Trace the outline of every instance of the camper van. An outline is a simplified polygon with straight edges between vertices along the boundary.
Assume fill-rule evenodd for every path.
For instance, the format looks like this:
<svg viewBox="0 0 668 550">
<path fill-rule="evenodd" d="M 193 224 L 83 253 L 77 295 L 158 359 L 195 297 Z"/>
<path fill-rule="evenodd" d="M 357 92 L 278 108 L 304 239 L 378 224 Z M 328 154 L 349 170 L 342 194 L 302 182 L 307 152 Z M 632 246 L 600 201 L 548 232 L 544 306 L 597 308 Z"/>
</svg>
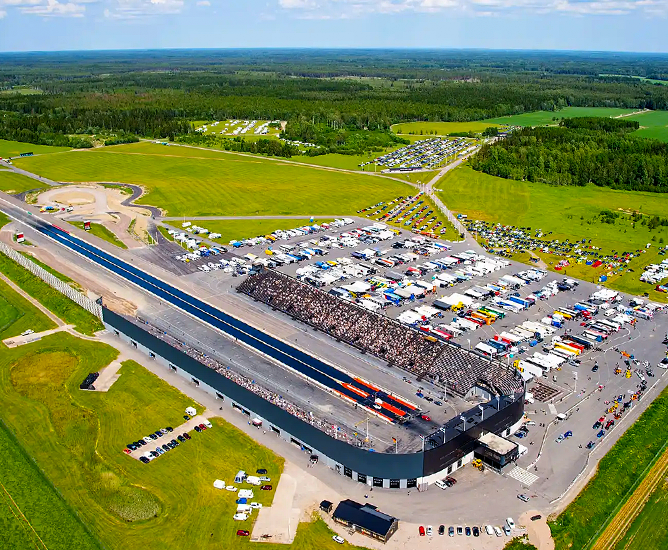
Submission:
<svg viewBox="0 0 668 550">
<path fill-rule="evenodd" d="M 235 479 L 235 483 L 242 483 L 246 478 L 246 472 L 242 470 L 241 470 L 236 474 Z"/>
<path fill-rule="evenodd" d="M 261 481 L 259 477 L 255 476 L 247 476 L 245 480 L 246 483 L 257 486 L 261 485 Z"/>
</svg>

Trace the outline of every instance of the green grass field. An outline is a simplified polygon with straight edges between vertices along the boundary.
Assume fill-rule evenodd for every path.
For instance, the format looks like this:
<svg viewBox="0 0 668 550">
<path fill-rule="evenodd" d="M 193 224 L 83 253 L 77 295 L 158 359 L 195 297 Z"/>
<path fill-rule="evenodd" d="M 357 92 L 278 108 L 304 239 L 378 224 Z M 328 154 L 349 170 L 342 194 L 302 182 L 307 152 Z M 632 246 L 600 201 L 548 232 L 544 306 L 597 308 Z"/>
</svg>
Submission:
<svg viewBox="0 0 668 550">
<path fill-rule="evenodd" d="M 10 194 L 15 194 L 30 190 L 42 188 L 45 187 L 34 179 L 8 170 L 0 170 L 0 191 Z"/>
<path fill-rule="evenodd" d="M 56 324 L 32 304 L 14 290 L 4 281 L 0 280 L 0 340 L 16 336 L 29 329 L 39 332 L 55 328 Z"/>
<path fill-rule="evenodd" d="M 4 158 L 17 156 L 26 152 L 32 152 L 36 155 L 61 152 L 71 150 L 66 147 L 55 147 L 7 140 L 0 140 L 0 157 Z"/>
<path fill-rule="evenodd" d="M 23 449 L 19 443 L 0 421 L 0 524 L 2 528 L 2 541 L 0 545 L 4 550 L 19 550 L 47 548 L 51 550 L 67 550 L 74 548 L 85 550 L 102 548 L 98 542 Z"/>
<path fill-rule="evenodd" d="M 628 216 L 620 217 L 614 225 L 592 219 L 604 209 L 618 212 L 634 210 L 647 215 L 665 216 L 668 205 L 668 195 L 643 192 L 619 191 L 591 186 L 585 188 L 568 186 L 554 187 L 538 183 L 522 182 L 495 177 L 476 171 L 465 165 L 447 173 L 437 186 L 443 191 L 439 194 L 446 205 L 455 212 L 467 214 L 471 218 L 535 229 L 542 229 L 543 233 L 553 232 L 550 238 L 559 240 L 588 238 L 605 253 L 615 250 L 619 252 L 643 249 L 647 243 L 654 243 L 651 248 L 632 261 L 628 266 L 636 271 L 611 278 L 605 285 L 638 295 L 648 291 L 653 299 L 666 301 L 666 295 L 654 291 L 654 286 L 638 281 L 643 266 L 658 260 L 657 244 L 662 238 L 668 243 L 668 228 L 663 227 L 650 231 L 639 223 L 633 228 Z M 567 267 L 566 274 L 591 281 L 606 272 L 583 265 Z M 560 261 L 561 257 L 539 254 L 547 263 Z"/>
<path fill-rule="evenodd" d="M 432 135 L 446 136 L 451 133 L 458 133 L 467 132 L 480 133 L 490 126 L 496 126 L 503 123 L 499 123 L 483 120 L 485 121 L 459 122 L 412 122 L 395 124 L 391 126 L 391 130 L 399 135 L 414 135 L 428 137 Z"/>
<path fill-rule="evenodd" d="M 505 124 L 517 126 L 537 126 L 553 124 L 557 124 L 561 118 L 584 117 L 613 117 L 634 112 L 634 109 L 613 108 L 601 107 L 567 107 L 557 111 L 539 111 L 490 119 L 482 121 L 480 123 L 488 123 Z"/>
<path fill-rule="evenodd" d="M 67 323 L 74 325 L 76 330 L 84 334 L 90 335 L 104 327 L 99 319 L 72 301 L 18 264 L 3 254 L 0 254 L 0 271 L 28 294 L 37 300 L 58 317 Z"/>
<path fill-rule="evenodd" d="M 117 237 L 111 230 L 99 223 L 91 223 L 89 233 L 122 249 L 127 249 L 127 246 L 121 241 Z M 78 222 L 74 221 L 69 223 L 81 229 L 84 229 L 84 222 Z"/>
<path fill-rule="evenodd" d="M 218 478 L 230 481 L 238 470 L 254 471 L 258 467 L 267 468 L 269 477 L 276 481 L 282 468 L 282 460 L 221 419 L 211 419 L 215 427 L 200 434 L 191 432 L 192 439 L 146 466 L 121 452 L 125 444 L 159 428 L 181 423 L 185 406 L 197 404 L 134 362 L 124 362 L 119 377 L 107 393 L 82 392 L 77 387 L 87 373 L 97 371 L 115 358 L 118 352 L 105 344 L 80 340 L 65 334 L 48 337 L 28 347 L 16 348 L 0 357 L 0 392 L 4 398 L 0 415 L 66 500 L 78 513 L 107 549 L 124 550 L 128 548 L 184 550 L 212 550 L 240 548 L 248 545 L 248 540 L 236 536 L 236 528 L 250 528 L 250 524 L 231 520 L 236 508 L 234 493 L 213 489 L 213 481 Z M 287 548 L 334 550 L 337 546 L 324 522 L 299 526 L 296 542 Z M 271 503 L 273 491 L 257 491 L 255 500 L 267 505 Z"/>
<path fill-rule="evenodd" d="M 316 218 L 312 224 L 309 218 L 301 219 L 259 219 L 237 220 L 201 220 L 197 221 L 191 220 L 193 224 L 209 229 L 213 233 L 221 233 L 221 239 L 215 239 L 213 242 L 228 243 L 232 240 L 239 240 L 259 236 L 263 236 L 279 229 L 292 229 L 307 225 L 319 224 L 325 222 L 331 222 L 332 218 Z M 178 222 L 167 222 L 177 229 L 181 229 L 181 224 Z"/>
<path fill-rule="evenodd" d="M 631 120 L 635 120 L 640 124 L 641 128 L 633 133 L 642 137 L 660 140 L 668 143 L 668 111 L 651 111 L 640 114 L 627 117 Z"/>
<path fill-rule="evenodd" d="M 668 514 L 668 482 L 665 482 L 654 491 L 638 516 L 633 522 L 622 541 L 616 546 L 616 550 L 643 550 L 668 548 L 668 524 L 665 520 Z"/>
<path fill-rule="evenodd" d="M 601 461 L 596 474 L 578 496 L 554 521 L 549 523 L 555 543 L 556 550 L 583 549 L 603 526 L 607 523 L 616 509 L 642 479 L 643 472 L 652 462 L 668 438 L 668 390 L 664 390 L 640 417 L 617 442 Z M 646 550 L 662 547 L 645 546 Z"/>
<path fill-rule="evenodd" d="M 386 152 L 394 151 L 400 147 L 391 147 L 382 152 L 371 153 L 363 155 L 346 155 L 335 153 L 330 153 L 313 157 L 307 156 L 299 156 L 291 157 L 290 160 L 295 162 L 342 169 L 359 171 L 374 172 L 374 165 L 369 165 L 361 168 L 359 164 L 371 161 Z M 381 169 L 377 168 L 377 174 Z"/>
<path fill-rule="evenodd" d="M 263 138 L 274 138 L 278 136 L 281 130 L 278 128 L 269 127 L 267 135 L 256 135 L 253 131 L 266 122 L 272 121 L 258 120 L 254 127 L 245 134 L 234 135 L 232 132 L 237 128 L 243 129 L 245 126 L 241 120 L 238 124 L 231 124 L 233 120 L 218 121 L 216 126 L 211 125 L 217 121 L 196 121 L 192 123 L 196 129 L 202 129 L 205 124 L 207 125 L 207 130 L 200 132 L 205 135 L 219 135 L 222 137 L 240 137 L 247 140 Z M 219 133 L 227 127 L 227 132 L 223 134 Z"/>
<path fill-rule="evenodd" d="M 383 200 L 411 192 L 408 187 L 392 180 L 310 167 L 253 157 L 175 146 L 167 147 L 150 143 L 139 143 L 90 151 L 78 151 L 56 156 L 42 156 L 16 161 L 17 165 L 31 171 L 65 181 L 118 181 L 143 185 L 149 193 L 138 202 L 159 206 L 172 215 L 227 215 L 352 214 L 362 205 L 371 200 Z"/>
</svg>

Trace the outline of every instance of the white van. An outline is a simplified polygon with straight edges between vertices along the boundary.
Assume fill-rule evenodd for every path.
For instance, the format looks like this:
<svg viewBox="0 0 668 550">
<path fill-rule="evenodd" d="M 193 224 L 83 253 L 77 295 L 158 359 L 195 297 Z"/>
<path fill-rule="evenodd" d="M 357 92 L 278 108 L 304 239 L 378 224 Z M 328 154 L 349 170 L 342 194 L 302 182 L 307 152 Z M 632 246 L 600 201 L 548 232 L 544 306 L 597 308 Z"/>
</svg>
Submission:
<svg viewBox="0 0 668 550">
<path fill-rule="evenodd" d="M 238 497 L 241 498 L 245 498 L 250 499 L 254 498 L 254 495 L 253 490 L 249 489 L 240 489 L 238 493 Z"/>
<path fill-rule="evenodd" d="M 234 520 L 239 521 L 244 521 L 248 519 L 248 515 L 244 513 L 238 513 L 233 516 L 233 518 Z"/>
<path fill-rule="evenodd" d="M 490 525 L 486 525 L 485 527 L 485 531 L 487 535 L 494 535 L 494 530 L 492 526 Z"/>
</svg>

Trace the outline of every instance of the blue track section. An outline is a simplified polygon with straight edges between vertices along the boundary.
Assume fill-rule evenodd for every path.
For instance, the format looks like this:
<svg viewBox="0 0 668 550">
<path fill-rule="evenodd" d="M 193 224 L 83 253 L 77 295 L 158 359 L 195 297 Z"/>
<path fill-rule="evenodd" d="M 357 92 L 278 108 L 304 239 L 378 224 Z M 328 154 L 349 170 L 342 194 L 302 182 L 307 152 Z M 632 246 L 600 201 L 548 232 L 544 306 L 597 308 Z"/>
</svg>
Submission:
<svg viewBox="0 0 668 550">
<path fill-rule="evenodd" d="M 53 226 L 41 225 L 36 229 L 56 241 L 186 312 L 219 329 L 236 339 L 267 355 L 325 386 L 343 394 L 363 406 L 373 406 L 372 398 L 365 398 L 341 385 L 345 382 L 369 393 L 369 388 L 359 384 L 351 376 L 243 322 L 119 259 Z M 383 392 L 378 392 L 378 397 L 400 409 L 409 412 L 407 408 Z M 398 417 L 389 411 L 383 410 L 383 414 L 395 421 Z"/>
</svg>

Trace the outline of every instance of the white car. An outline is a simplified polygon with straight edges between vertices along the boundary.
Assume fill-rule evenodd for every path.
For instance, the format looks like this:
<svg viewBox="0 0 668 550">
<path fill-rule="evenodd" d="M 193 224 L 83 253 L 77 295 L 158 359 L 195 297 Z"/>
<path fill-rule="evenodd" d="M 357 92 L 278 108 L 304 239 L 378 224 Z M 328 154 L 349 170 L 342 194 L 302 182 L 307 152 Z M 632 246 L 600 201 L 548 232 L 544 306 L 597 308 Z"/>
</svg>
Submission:
<svg viewBox="0 0 668 550">
<path fill-rule="evenodd" d="M 515 524 L 512 518 L 511 519 L 510 517 L 506 519 L 506 523 L 507 525 L 510 529 L 514 529 L 515 528 Z"/>
<path fill-rule="evenodd" d="M 21 336 L 25 336 L 30 335 L 34 333 L 34 330 L 30 329 L 27 330 L 21 333 Z"/>
<path fill-rule="evenodd" d="M 485 533 L 486 531 L 487 535 L 491 535 L 490 536 L 494 534 L 494 530 L 492 526 L 490 525 L 486 525 L 485 528 Z"/>
<path fill-rule="evenodd" d="M 236 521 L 244 521 L 248 519 L 248 515 L 244 513 L 238 513 L 234 515 L 233 518 Z"/>
<path fill-rule="evenodd" d="M 250 507 L 254 509 L 258 509 L 262 508 L 262 504 L 260 503 L 255 502 L 251 502 Z"/>
<path fill-rule="evenodd" d="M 428 525 L 426 529 L 426 532 L 427 536 L 432 536 L 433 532 L 433 529 L 431 525 Z"/>
<path fill-rule="evenodd" d="M 341 536 L 337 535 L 334 535 L 331 539 L 340 544 L 344 544 L 345 540 Z"/>
<path fill-rule="evenodd" d="M 225 489 L 231 492 L 235 492 L 239 489 L 237 487 L 230 485 L 229 485 L 225 487 Z"/>
<path fill-rule="evenodd" d="M 205 420 L 204 423 L 207 428 L 211 429 L 213 427 L 211 423 L 207 420 Z"/>
<path fill-rule="evenodd" d="M 501 530 L 498 526 L 493 526 L 493 528 L 494 532 L 497 537 L 501 537 L 503 534 Z"/>
<path fill-rule="evenodd" d="M 434 483 L 435 486 L 443 490 L 447 489 L 447 485 L 441 480 L 436 480 Z"/>
<path fill-rule="evenodd" d="M 259 479 L 260 481 L 265 482 L 269 482 L 271 481 L 270 477 L 264 476 L 260 476 Z"/>
</svg>

